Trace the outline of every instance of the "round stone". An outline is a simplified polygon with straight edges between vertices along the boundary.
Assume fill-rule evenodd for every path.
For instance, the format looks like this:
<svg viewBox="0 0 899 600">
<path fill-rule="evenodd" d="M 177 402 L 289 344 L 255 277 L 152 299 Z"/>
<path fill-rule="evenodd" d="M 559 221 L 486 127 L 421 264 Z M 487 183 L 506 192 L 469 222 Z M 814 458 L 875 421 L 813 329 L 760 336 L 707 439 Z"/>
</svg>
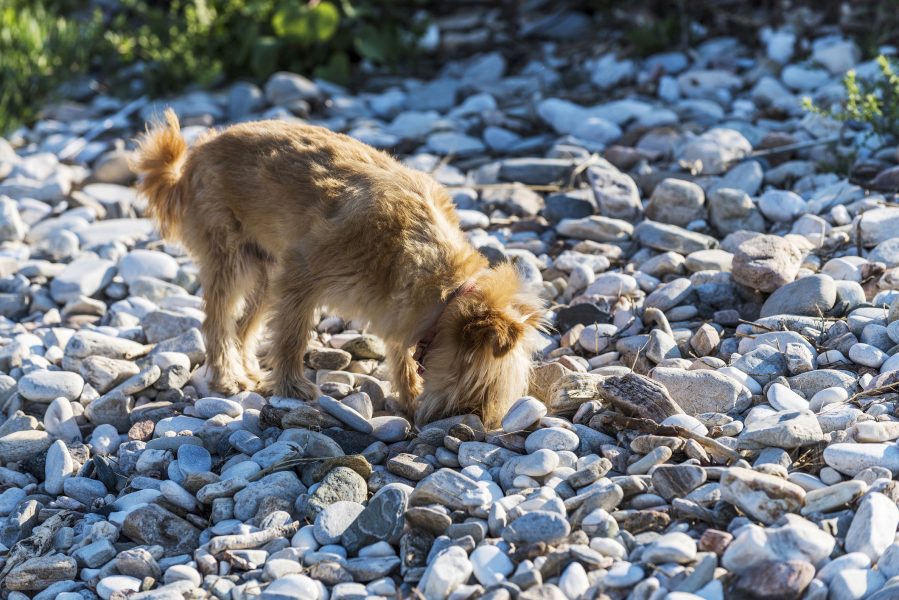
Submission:
<svg viewBox="0 0 899 600">
<path fill-rule="evenodd" d="M 578 448 L 580 444 L 580 440 L 577 434 L 570 430 L 559 427 L 550 427 L 540 429 L 528 435 L 525 441 L 525 449 L 529 454 L 541 449 L 560 451 L 573 451 Z"/>
</svg>

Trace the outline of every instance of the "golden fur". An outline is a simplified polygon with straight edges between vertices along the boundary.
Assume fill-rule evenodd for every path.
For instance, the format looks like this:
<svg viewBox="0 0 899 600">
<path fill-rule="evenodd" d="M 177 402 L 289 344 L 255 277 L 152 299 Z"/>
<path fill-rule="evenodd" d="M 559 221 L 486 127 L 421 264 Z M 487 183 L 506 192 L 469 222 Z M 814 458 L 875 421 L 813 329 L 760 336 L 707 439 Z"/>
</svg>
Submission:
<svg viewBox="0 0 899 600">
<path fill-rule="evenodd" d="M 167 111 L 165 124 L 150 130 L 142 140 L 133 164 L 142 177 L 139 187 L 149 200 L 149 212 L 166 238 L 182 242 L 199 266 L 207 316 L 204 325 L 213 388 L 226 394 L 248 389 L 312 400 L 319 392 L 304 376 L 303 358 L 317 308 L 325 306 L 343 316 L 368 321 L 373 332 L 386 340 L 393 383 L 402 407 L 412 415 L 418 398 L 417 422 L 472 412 L 480 414 L 487 426 L 496 426 L 510 403 L 526 392 L 542 307 L 537 297 L 523 291 L 515 268 L 508 264 L 489 269 L 486 259 L 466 242 L 448 193 L 431 177 L 405 167 L 385 154 L 344 135 L 318 127 L 274 121 L 239 124 L 200 140 L 188 151 L 173 111 Z M 267 313 L 273 343 L 266 358 L 272 372 L 261 375 L 254 342 Z M 423 382 L 413 357 L 415 344 L 429 329 L 436 334 L 425 358 Z M 472 291 L 446 302 L 457 288 L 471 278 L 477 285 Z"/>
</svg>

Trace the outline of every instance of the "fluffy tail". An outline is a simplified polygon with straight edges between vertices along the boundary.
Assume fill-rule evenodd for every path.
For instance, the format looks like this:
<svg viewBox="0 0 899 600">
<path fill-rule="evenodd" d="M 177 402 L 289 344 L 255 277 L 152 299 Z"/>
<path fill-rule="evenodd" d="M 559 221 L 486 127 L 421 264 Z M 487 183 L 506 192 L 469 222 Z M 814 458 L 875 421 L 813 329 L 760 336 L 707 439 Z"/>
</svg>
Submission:
<svg viewBox="0 0 899 600">
<path fill-rule="evenodd" d="M 132 167 L 141 177 L 137 189 L 148 198 L 148 214 L 156 223 L 163 237 L 174 241 L 180 237 L 180 226 L 185 207 L 184 193 L 179 184 L 183 162 L 189 148 L 181 135 L 177 114 L 171 109 L 165 111 L 165 124 L 156 125 L 145 134 L 139 142 L 139 146 L 132 161 Z"/>
</svg>

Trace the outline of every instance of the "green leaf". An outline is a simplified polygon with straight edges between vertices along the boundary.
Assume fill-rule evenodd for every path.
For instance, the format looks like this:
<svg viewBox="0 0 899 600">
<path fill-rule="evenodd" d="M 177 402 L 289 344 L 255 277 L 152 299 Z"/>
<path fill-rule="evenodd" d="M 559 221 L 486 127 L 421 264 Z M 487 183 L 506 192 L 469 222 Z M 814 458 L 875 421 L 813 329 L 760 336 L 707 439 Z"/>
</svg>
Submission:
<svg viewBox="0 0 899 600">
<path fill-rule="evenodd" d="M 276 39 L 270 36 L 263 36 L 258 39 L 253 49 L 250 61 L 250 67 L 254 75 L 261 78 L 267 77 L 274 71 L 277 65 L 278 56 L 280 48 L 280 42 Z"/>
<path fill-rule="evenodd" d="M 359 30 L 358 34 L 354 40 L 354 44 L 357 51 L 363 57 L 379 63 L 390 63 L 395 61 L 398 57 L 398 48 L 394 28 L 379 29 L 367 24 Z"/>
<path fill-rule="evenodd" d="M 274 14 L 272 20 L 272 26 L 277 36 L 290 38 L 296 42 L 308 45 L 325 42 L 332 38 L 337 31 L 340 20 L 340 15 L 338 10 L 332 3 L 325 1 L 311 7 L 293 2 L 284 3 Z"/>
<path fill-rule="evenodd" d="M 316 68 L 314 72 L 316 77 L 341 85 L 348 83 L 350 74 L 350 62 L 346 52 L 338 52 L 331 55 L 327 63 Z"/>
</svg>

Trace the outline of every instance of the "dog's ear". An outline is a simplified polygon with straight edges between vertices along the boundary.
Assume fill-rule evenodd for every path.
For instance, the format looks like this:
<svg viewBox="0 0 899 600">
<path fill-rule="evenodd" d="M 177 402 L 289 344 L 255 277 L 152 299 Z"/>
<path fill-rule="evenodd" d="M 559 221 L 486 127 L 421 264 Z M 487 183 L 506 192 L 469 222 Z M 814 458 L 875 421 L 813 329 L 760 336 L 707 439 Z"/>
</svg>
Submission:
<svg viewBox="0 0 899 600">
<path fill-rule="evenodd" d="M 509 317 L 499 310 L 486 309 L 471 318 L 463 327 L 462 335 L 469 345 L 476 349 L 485 350 L 490 350 L 494 356 L 498 358 L 503 356 L 512 350 L 525 332 L 524 324 Z"/>
</svg>

